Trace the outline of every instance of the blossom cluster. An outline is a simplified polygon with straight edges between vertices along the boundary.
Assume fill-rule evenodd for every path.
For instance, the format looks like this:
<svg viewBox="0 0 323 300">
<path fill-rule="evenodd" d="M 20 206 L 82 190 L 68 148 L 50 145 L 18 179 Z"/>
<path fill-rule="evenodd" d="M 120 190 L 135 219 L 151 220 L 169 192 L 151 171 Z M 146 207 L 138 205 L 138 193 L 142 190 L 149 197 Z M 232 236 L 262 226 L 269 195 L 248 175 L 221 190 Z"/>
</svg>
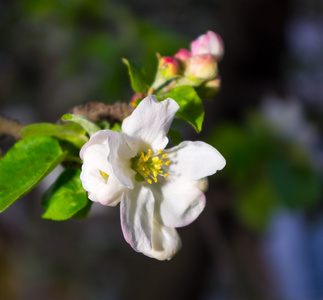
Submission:
<svg viewBox="0 0 323 300">
<path fill-rule="evenodd" d="M 165 56 L 159 58 L 159 64 L 157 76 L 157 80 L 162 77 L 163 79 L 178 78 L 176 85 L 185 85 L 187 84 L 196 87 L 203 85 L 216 91 L 218 90 L 220 83 L 217 64 L 222 58 L 224 54 L 224 47 L 223 42 L 220 36 L 212 31 L 208 31 L 207 33 L 200 36 L 191 43 L 190 51 L 186 49 L 180 49 L 173 57 Z"/>
</svg>

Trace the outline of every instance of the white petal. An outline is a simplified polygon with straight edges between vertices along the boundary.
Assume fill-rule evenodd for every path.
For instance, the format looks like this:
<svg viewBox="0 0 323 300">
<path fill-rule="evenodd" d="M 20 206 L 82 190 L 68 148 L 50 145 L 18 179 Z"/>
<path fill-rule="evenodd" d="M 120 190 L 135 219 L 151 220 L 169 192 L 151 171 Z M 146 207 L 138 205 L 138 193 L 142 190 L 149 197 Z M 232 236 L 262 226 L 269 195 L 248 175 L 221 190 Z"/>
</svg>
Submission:
<svg viewBox="0 0 323 300">
<path fill-rule="evenodd" d="M 83 161 L 83 159 L 84 153 L 87 148 L 95 144 L 105 144 L 108 136 L 111 131 L 112 130 L 101 130 L 95 133 L 90 136 L 90 140 L 86 143 L 83 146 L 80 151 L 80 156 Z"/>
<path fill-rule="evenodd" d="M 167 173 L 169 173 L 169 177 L 174 177 L 180 180 L 197 180 L 214 174 L 217 170 L 221 170 L 225 166 L 226 162 L 224 158 L 215 148 L 210 145 L 200 141 L 194 142 L 186 141 L 173 148 L 169 149 L 165 151 L 168 155 L 167 159 L 171 161 L 167 168 L 164 168 Z"/>
<path fill-rule="evenodd" d="M 160 192 L 154 190 L 156 202 L 156 207 L 160 214 L 161 222 L 167 226 L 172 227 L 183 227 L 193 222 L 198 217 L 205 207 L 205 195 L 197 186 L 196 181 L 172 181 L 168 180 L 165 184 L 160 187 Z"/>
<path fill-rule="evenodd" d="M 167 136 L 168 131 L 176 112 L 180 108 L 174 100 L 169 98 L 161 102 L 157 101 L 155 96 L 151 95 L 142 100 L 138 106 L 128 118 L 126 122 L 122 124 L 122 130 L 129 146 L 136 152 L 147 151 L 150 147 L 155 152 L 166 147 L 168 140 Z"/>
<path fill-rule="evenodd" d="M 201 178 L 201 179 L 194 181 L 191 182 L 197 187 L 204 193 L 208 190 L 209 185 L 208 183 L 208 179 L 206 178 Z"/>
<path fill-rule="evenodd" d="M 132 190 L 127 190 L 123 195 L 120 206 L 121 222 L 122 231 L 125 239 L 136 252 L 149 253 L 152 248 L 151 234 L 153 225 L 154 203 L 154 197 L 150 189 L 143 186 L 138 185 Z"/>
<path fill-rule="evenodd" d="M 119 203 L 124 189 L 124 187 L 110 174 L 109 167 L 107 160 L 107 154 L 105 146 L 101 144 L 94 144 L 94 145 L 87 147 L 86 151 L 83 152 L 83 158 L 84 162 L 82 166 L 82 171 L 80 177 L 84 188 L 88 193 L 89 199 L 95 202 L 99 202 L 104 205 L 114 206 Z M 109 175 L 109 178 L 103 178 L 100 172 L 101 171 Z"/>
<path fill-rule="evenodd" d="M 131 158 L 135 155 L 130 149 L 125 141 L 124 136 L 118 132 L 110 131 L 107 140 L 108 140 L 106 146 L 108 154 L 108 161 L 111 172 L 120 183 L 128 188 L 133 189 L 133 185 L 134 177 L 136 173 L 135 171 L 131 169 Z"/>
<path fill-rule="evenodd" d="M 152 250 L 148 253 L 143 253 L 146 255 L 154 258 L 159 260 L 163 260 L 170 259 L 180 250 L 181 246 L 181 240 L 176 230 L 172 228 L 165 226 L 155 221 L 154 221 L 153 225 L 152 238 Z"/>
</svg>

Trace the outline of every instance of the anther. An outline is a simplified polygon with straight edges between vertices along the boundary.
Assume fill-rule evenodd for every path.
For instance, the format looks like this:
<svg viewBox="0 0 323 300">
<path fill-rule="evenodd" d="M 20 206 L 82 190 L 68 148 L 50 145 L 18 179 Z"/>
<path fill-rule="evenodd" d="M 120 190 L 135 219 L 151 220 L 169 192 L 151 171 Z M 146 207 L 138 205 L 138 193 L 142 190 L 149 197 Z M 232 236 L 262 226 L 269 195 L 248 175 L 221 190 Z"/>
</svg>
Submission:
<svg viewBox="0 0 323 300">
<path fill-rule="evenodd" d="M 152 158 L 152 160 L 155 164 L 156 163 L 159 161 L 159 158 L 155 156 L 155 157 Z"/>
<path fill-rule="evenodd" d="M 169 173 L 164 173 L 163 166 L 164 165 L 168 166 L 171 161 L 169 160 L 165 161 L 168 155 L 167 153 L 163 153 L 162 149 L 158 149 L 158 153 L 151 151 L 153 150 L 149 148 L 147 152 L 140 152 L 140 155 L 133 160 L 134 168 L 149 184 L 156 183 L 158 182 L 158 175 L 162 176 L 167 179 Z"/>
<path fill-rule="evenodd" d="M 98 171 L 100 171 L 100 175 L 105 179 L 109 177 L 109 175 L 104 172 L 100 170 Z"/>
</svg>

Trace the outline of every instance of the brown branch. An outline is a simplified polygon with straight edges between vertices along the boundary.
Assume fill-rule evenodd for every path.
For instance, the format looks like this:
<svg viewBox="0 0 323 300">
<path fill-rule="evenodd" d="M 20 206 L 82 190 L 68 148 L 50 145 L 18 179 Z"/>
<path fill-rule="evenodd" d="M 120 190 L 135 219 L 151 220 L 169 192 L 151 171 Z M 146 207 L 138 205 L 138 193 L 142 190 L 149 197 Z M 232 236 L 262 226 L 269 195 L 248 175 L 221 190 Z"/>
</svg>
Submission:
<svg viewBox="0 0 323 300">
<path fill-rule="evenodd" d="M 88 102 L 88 103 L 74 107 L 68 112 L 73 114 L 85 116 L 89 120 L 94 122 L 103 121 L 107 121 L 111 124 L 115 122 L 121 122 L 127 117 L 131 114 L 134 109 L 132 105 L 126 103 L 118 102 L 112 105 L 107 104 L 99 102 Z"/>
<path fill-rule="evenodd" d="M 0 137 L 2 136 L 9 135 L 13 137 L 17 140 L 21 139 L 21 137 L 20 133 L 24 125 L 20 124 L 18 121 L 10 119 L 0 115 Z"/>
<path fill-rule="evenodd" d="M 91 121 L 95 122 L 102 121 L 108 121 L 111 125 L 115 122 L 121 122 L 133 112 L 134 107 L 130 104 L 118 102 L 112 105 L 107 104 L 99 102 L 88 102 L 88 103 L 74 107 L 68 112 L 77 115 L 82 115 Z M 17 121 L 0 115 L 0 137 L 7 135 L 9 135 L 13 137 L 17 140 L 21 139 L 21 131 L 24 126 Z M 61 124 L 61 121 L 57 122 Z"/>
</svg>

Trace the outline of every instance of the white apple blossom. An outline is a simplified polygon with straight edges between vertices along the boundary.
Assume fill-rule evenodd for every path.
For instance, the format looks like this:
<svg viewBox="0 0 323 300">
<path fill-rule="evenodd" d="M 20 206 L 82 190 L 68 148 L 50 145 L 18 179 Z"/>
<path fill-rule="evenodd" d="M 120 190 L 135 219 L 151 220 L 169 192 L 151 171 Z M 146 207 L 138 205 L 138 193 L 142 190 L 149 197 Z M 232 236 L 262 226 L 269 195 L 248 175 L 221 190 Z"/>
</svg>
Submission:
<svg viewBox="0 0 323 300">
<path fill-rule="evenodd" d="M 203 192 L 206 186 L 202 179 L 225 167 L 225 160 L 215 148 L 203 142 L 196 142 L 186 141 L 170 149 L 165 149 L 168 142 L 167 134 L 172 121 L 179 106 L 172 98 L 158 102 L 155 96 L 147 96 L 138 106 L 131 115 L 122 123 L 122 133 L 106 130 L 99 131 L 92 135 L 89 141 L 81 149 L 80 156 L 83 160 L 81 178 L 83 186 L 88 192 L 89 199 L 104 205 L 114 206 L 120 202 L 121 224 L 123 233 L 126 240 L 135 250 L 151 257 L 161 260 L 172 258 L 181 246 L 181 240 L 175 228 L 185 226 L 194 221 L 204 209 L 205 203 L 205 196 Z"/>
</svg>

